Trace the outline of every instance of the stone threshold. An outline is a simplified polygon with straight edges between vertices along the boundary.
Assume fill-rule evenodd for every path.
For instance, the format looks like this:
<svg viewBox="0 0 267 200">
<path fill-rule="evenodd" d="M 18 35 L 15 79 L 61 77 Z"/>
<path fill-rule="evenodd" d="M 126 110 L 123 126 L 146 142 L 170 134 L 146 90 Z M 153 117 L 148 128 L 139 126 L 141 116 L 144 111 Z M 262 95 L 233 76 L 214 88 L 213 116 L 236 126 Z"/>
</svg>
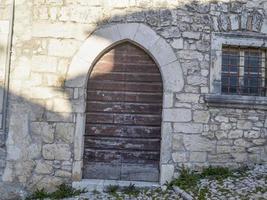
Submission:
<svg viewBox="0 0 267 200">
<path fill-rule="evenodd" d="M 110 180 L 92 179 L 84 179 L 82 180 L 77 182 L 73 182 L 71 186 L 77 189 L 86 189 L 88 192 L 96 190 L 99 191 L 105 191 L 106 188 L 110 185 L 117 185 L 121 187 L 126 187 L 130 185 L 130 184 L 134 184 L 136 188 L 156 188 L 162 186 L 157 182 L 153 182 L 135 181 L 126 181 Z"/>
</svg>

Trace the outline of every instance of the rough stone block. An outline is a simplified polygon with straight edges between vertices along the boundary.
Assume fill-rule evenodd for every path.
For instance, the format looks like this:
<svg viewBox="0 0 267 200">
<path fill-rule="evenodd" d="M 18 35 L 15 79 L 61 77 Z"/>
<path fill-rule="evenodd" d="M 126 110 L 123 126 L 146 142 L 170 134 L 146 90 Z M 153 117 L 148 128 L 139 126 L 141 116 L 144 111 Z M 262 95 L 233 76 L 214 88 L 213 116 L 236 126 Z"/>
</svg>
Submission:
<svg viewBox="0 0 267 200">
<path fill-rule="evenodd" d="M 37 161 L 36 168 L 35 167 L 35 172 L 39 174 L 50 174 L 54 171 L 53 170 L 52 164 L 47 161 L 43 161 L 39 160 L 41 161 Z"/>
<path fill-rule="evenodd" d="M 161 162 L 163 163 L 167 163 L 169 162 L 171 158 L 172 142 L 172 128 L 171 123 L 163 123 L 162 126 L 162 134 L 161 139 L 162 137 L 161 144 Z"/>
<path fill-rule="evenodd" d="M 215 150 L 215 146 L 216 148 L 215 142 L 217 141 L 207 139 L 207 138 L 197 135 L 184 135 L 183 138 L 185 149 L 189 151 L 197 151 L 214 152 Z"/>
<path fill-rule="evenodd" d="M 177 58 L 173 50 L 169 44 L 162 38 L 159 38 L 150 48 L 149 46 L 149 50 L 153 56 L 157 59 L 156 61 L 158 62 L 160 66 L 164 66 L 173 62 L 177 60 Z"/>
<path fill-rule="evenodd" d="M 188 161 L 188 156 L 189 158 L 188 152 L 183 152 L 180 151 L 172 153 L 172 158 L 175 163 L 184 163 Z"/>
<path fill-rule="evenodd" d="M 66 144 L 47 144 L 43 146 L 42 151 L 44 159 L 51 160 L 69 160 L 71 156 L 71 153 L 70 146 Z"/>
<path fill-rule="evenodd" d="M 161 170 L 160 168 L 161 172 L 160 183 L 163 184 L 167 182 L 170 182 L 172 180 L 174 173 L 174 166 L 170 164 L 163 164 L 165 165 L 161 165 Z"/>
<path fill-rule="evenodd" d="M 181 93 L 183 94 L 176 94 L 176 97 L 177 101 L 181 102 L 192 103 L 198 103 L 200 96 L 199 94 L 185 93 Z"/>
<path fill-rule="evenodd" d="M 173 136 L 172 143 L 172 147 L 174 151 L 183 151 L 185 150 L 183 142 L 183 136 L 179 134 L 178 136 L 178 134 L 174 134 Z"/>
<path fill-rule="evenodd" d="M 190 109 L 178 108 L 173 108 L 171 109 L 163 109 L 163 120 L 167 122 L 188 122 L 192 120 L 192 114 Z"/>
<path fill-rule="evenodd" d="M 208 123 L 210 118 L 210 112 L 208 111 L 197 110 L 193 112 L 193 118 L 194 122 L 204 123 Z"/>
<path fill-rule="evenodd" d="M 247 138 L 254 138 L 255 139 L 260 137 L 261 133 L 262 132 L 258 131 L 251 130 L 249 131 L 245 131 L 244 133 L 244 137 Z"/>
<path fill-rule="evenodd" d="M 243 131 L 241 130 L 230 130 L 229 135 L 228 133 L 228 138 L 231 139 L 241 138 L 243 135 Z"/>
<path fill-rule="evenodd" d="M 55 176 L 57 177 L 70 178 L 72 174 L 70 172 L 63 170 L 59 170 L 55 171 Z"/>
<path fill-rule="evenodd" d="M 251 129 L 252 127 L 252 122 L 251 121 L 243 120 L 238 120 L 237 124 L 237 128 L 240 129 Z"/>
<path fill-rule="evenodd" d="M 202 124 L 192 123 L 174 123 L 174 132 L 181 133 L 185 133 L 189 134 L 196 133 L 201 133 L 203 130 L 203 126 Z"/>
<path fill-rule="evenodd" d="M 206 162 L 207 160 L 207 153 L 205 152 L 190 152 L 190 162 Z"/>
<path fill-rule="evenodd" d="M 32 122 L 31 125 L 31 130 L 34 135 L 39 135 L 45 143 L 52 143 L 54 139 L 54 129 L 53 125 L 46 122 Z"/>
<path fill-rule="evenodd" d="M 180 64 L 178 61 L 176 61 L 160 68 L 163 81 L 165 83 L 164 86 L 164 91 L 167 92 L 178 92 L 182 90 L 184 86 L 184 80 L 183 73 L 181 69 Z"/>
<path fill-rule="evenodd" d="M 67 143 L 71 143 L 73 142 L 74 130 L 74 124 L 72 123 L 57 123 L 56 126 L 55 134 L 56 138 L 57 139 L 61 140 Z"/>
</svg>

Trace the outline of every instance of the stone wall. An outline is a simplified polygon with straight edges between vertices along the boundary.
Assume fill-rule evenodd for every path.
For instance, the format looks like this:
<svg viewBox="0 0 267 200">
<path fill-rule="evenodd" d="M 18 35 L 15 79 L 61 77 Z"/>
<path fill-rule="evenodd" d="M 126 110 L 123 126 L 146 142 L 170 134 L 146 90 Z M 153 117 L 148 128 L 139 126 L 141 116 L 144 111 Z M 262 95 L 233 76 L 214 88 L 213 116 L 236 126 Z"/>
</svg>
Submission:
<svg viewBox="0 0 267 200">
<path fill-rule="evenodd" d="M 85 91 L 65 86 L 66 77 L 69 65 L 75 54 L 86 39 L 94 31 L 108 24 L 129 23 L 141 23 L 146 24 L 171 45 L 183 70 L 184 84 L 183 90 L 167 97 L 169 107 L 164 110 L 165 120 L 165 129 L 169 131 L 168 144 L 165 148 L 171 152 L 166 158 L 168 163 L 175 167 L 175 173 L 182 164 L 197 169 L 211 164 L 236 167 L 242 164 L 259 163 L 267 163 L 266 139 L 267 135 L 267 111 L 262 109 L 230 108 L 222 108 L 208 105 L 204 100 L 204 96 L 210 92 L 209 84 L 210 64 L 211 32 L 228 32 L 251 33 L 255 36 L 260 35 L 265 37 L 267 32 L 267 1 L 261 0 L 223 0 L 218 2 L 206 0 L 193 1 L 189 0 L 156 0 L 152 1 L 144 0 L 121 0 L 117 1 L 99 0 L 90 1 L 86 0 L 16 0 L 12 62 L 10 70 L 10 89 L 8 113 L 8 130 L 6 144 L 7 155 L 3 181 L 19 183 L 29 189 L 40 187 L 52 188 L 63 181 L 72 182 L 74 168 L 82 166 L 73 165 L 74 157 L 74 139 L 75 125 L 80 119 L 76 113 L 83 109 L 84 104 L 81 105 L 79 99 L 84 99 Z M 183 120 L 179 120 L 179 111 L 184 111 L 186 116 Z M 73 80 L 79 81 L 80 77 L 78 74 Z M 170 71 L 170 76 L 174 74 Z"/>
</svg>

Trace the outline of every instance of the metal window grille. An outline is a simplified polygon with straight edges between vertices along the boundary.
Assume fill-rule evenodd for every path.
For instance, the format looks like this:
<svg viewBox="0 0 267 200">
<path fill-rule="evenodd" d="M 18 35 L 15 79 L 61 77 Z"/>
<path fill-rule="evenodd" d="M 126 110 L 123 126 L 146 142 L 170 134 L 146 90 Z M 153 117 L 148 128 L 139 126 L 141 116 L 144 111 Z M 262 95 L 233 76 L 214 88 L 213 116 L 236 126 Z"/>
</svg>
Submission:
<svg viewBox="0 0 267 200">
<path fill-rule="evenodd" d="M 249 96 L 266 96 L 267 92 L 267 84 L 266 55 L 266 50 L 259 48 L 232 47 L 223 47 L 222 52 L 222 62 L 221 85 L 222 93 L 225 94 L 248 95 Z"/>
</svg>

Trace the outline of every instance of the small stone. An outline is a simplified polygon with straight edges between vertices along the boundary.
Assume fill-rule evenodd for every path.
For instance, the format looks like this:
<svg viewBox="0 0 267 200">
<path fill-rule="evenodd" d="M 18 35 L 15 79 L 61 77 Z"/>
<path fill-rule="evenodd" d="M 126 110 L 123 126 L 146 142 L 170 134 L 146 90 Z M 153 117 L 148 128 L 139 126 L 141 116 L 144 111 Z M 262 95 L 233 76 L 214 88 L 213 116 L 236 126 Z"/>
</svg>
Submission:
<svg viewBox="0 0 267 200">
<path fill-rule="evenodd" d="M 218 140 L 222 139 L 226 139 L 227 137 L 227 132 L 225 131 L 217 131 L 215 134 Z"/>
<path fill-rule="evenodd" d="M 238 120 L 237 124 L 237 128 L 240 129 L 251 129 L 252 127 L 252 122 L 244 120 Z"/>
<path fill-rule="evenodd" d="M 227 117 L 221 116 L 216 116 L 215 119 L 216 121 L 221 122 L 227 122 L 225 123 L 229 122 L 229 119 Z"/>
<path fill-rule="evenodd" d="M 250 130 L 252 131 L 245 131 L 244 133 L 244 137 L 247 138 L 259 138 L 261 134 L 261 132 L 259 131 L 254 131 Z"/>
</svg>

